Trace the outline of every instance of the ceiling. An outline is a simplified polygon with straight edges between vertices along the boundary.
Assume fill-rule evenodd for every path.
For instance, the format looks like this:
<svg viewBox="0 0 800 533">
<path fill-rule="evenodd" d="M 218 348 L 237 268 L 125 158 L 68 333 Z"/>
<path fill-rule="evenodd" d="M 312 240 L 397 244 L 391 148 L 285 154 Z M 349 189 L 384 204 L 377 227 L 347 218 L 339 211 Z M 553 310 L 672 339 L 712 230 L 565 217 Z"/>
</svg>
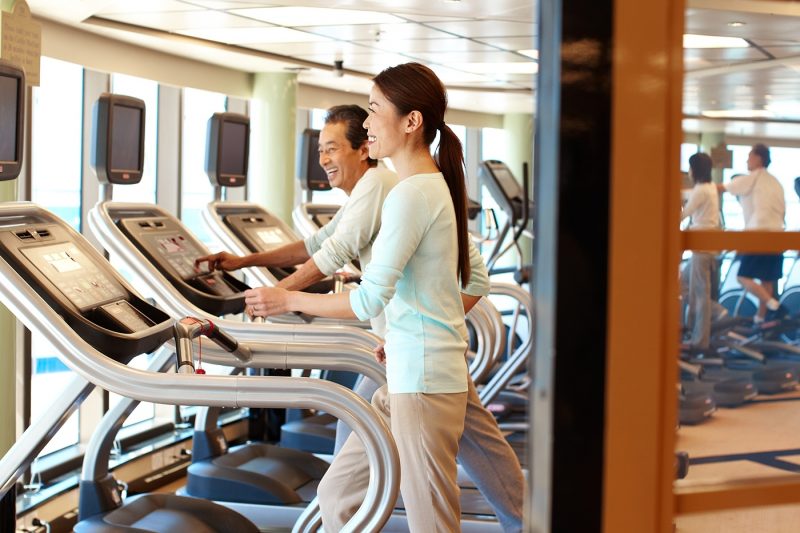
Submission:
<svg viewBox="0 0 800 533">
<path fill-rule="evenodd" d="M 692 0 L 686 13 L 686 33 L 693 34 L 739 37 L 745 40 L 745 48 L 702 48 L 685 49 L 684 114 L 693 118 L 684 122 L 684 129 L 695 131 L 718 131 L 736 135 L 752 136 L 800 138 L 800 1 L 736 0 Z M 725 118 L 709 119 L 706 114 L 725 114 Z"/>
<path fill-rule="evenodd" d="M 499 113 L 532 110 L 537 64 L 534 50 L 537 30 L 534 3 L 529 0 L 314 0 L 266 2 L 249 0 L 27 0 L 34 14 L 115 38 L 251 72 L 298 69 L 299 82 L 368 94 L 370 78 L 387 66 L 408 61 L 428 63 L 447 84 L 452 106 L 464 109 L 481 109 Z M 691 131 L 724 131 L 730 134 L 800 138 L 800 0 L 690 0 L 686 14 L 686 33 L 744 38 L 739 48 L 685 48 L 684 128 Z M 708 118 L 705 112 L 728 112 L 732 117 Z M 340 77 L 335 71 L 335 61 L 341 61 Z"/>
</svg>

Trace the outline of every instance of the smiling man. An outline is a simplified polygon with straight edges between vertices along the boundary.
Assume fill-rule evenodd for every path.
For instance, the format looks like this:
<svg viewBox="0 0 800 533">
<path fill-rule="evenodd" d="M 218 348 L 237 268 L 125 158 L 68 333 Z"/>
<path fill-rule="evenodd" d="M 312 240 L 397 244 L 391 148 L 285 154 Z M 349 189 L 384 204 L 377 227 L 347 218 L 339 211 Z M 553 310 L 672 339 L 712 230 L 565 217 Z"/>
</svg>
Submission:
<svg viewBox="0 0 800 533">
<path fill-rule="evenodd" d="M 277 286 L 289 290 L 301 290 L 330 275 L 357 257 L 363 266 L 370 262 L 372 243 L 380 228 L 380 214 L 384 199 L 397 182 L 396 174 L 369 158 L 366 133 L 362 126 L 368 112 L 356 105 L 343 105 L 329 108 L 319 139 L 319 162 L 326 172 L 331 185 L 344 191 L 350 197 L 329 223 L 304 241 L 297 241 L 269 251 L 256 253 L 241 257 L 225 252 L 198 258 L 196 264 L 207 262 L 210 270 L 235 270 L 252 266 L 285 267 L 303 264 L 293 274 L 280 281 Z M 378 332 L 382 334 L 382 324 L 372 324 Z"/>
</svg>

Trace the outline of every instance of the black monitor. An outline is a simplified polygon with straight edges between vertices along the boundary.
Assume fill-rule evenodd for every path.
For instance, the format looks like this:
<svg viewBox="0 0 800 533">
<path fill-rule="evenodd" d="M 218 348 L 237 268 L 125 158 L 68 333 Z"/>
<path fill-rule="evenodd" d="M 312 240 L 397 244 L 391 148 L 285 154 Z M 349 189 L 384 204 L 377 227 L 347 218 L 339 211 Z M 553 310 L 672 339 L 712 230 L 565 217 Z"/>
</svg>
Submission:
<svg viewBox="0 0 800 533">
<path fill-rule="evenodd" d="M 25 78 L 22 70 L 5 62 L 0 61 L 0 181 L 15 179 L 20 174 L 23 156 L 23 144 L 25 93 Z"/>
<path fill-rule="evenodd" d="M 249 117 L 241 114 L 231 113 L 216 113 L 208 120 L 206 162 L 206 171 L 213 186 L 239 187 L 245 185 L 248 168 L 250 123 Z"/>
<path fill-rule="evenodd" d="M 91 161 L 101 183 L 120 184 L 134 184 L 140 181 L 143 173 L 144 149 L 145 103 L 140 99 L 128 96 L 104 93 L 99 98 L 94 107 L 93 122 L 95 141 L 92 147 Z"/>
<path fill-rule="evenodd" d="M 303 190 L 318 191 L 327 191 L 332 189 L 326 173 L 319 163 L 319 142 L 320 130 L 307 128 L 302 133 L 298 149 L 298 166 L 299 172 L 298 176 Z"/>
</svg>

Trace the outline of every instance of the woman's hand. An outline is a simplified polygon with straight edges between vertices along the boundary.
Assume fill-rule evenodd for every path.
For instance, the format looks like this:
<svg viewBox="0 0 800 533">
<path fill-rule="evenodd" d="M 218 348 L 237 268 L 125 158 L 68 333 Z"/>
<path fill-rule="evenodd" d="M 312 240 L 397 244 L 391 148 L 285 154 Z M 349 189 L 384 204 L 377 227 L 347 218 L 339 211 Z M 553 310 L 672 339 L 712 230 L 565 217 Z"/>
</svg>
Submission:
<svg viewBox="0 0 800 533">
<path fill-rule="evenodd" d="M 245 312 L 251 317 L 268 317 L 283 314 L 292 310 L 289 308 L 290 292 L 282 288 L 270 287 L 260 287 L 258 288 L 250 289 L 244 292 L 246 305 Z"/>
<path fill-rule="evenodd" d="M 214 254 L 197 258 L 194 263 L 195 267 L 195 270 L 200 270 L 203 263 L 207 263 L 207 267 L 209 272 L 217 270 L 231 271 L 236 270 L 242 267 L 242 258 L 228 252 L 223 251 L 216 254 Z"/>
<path fill-rule="evenodd" d="M 385 343 L 381 343 L 373 349 L 373 354 L 377 362 L 378 362 L 384 365 L 386 364 L 386 355 L 384 349 Z"/>
</svg>

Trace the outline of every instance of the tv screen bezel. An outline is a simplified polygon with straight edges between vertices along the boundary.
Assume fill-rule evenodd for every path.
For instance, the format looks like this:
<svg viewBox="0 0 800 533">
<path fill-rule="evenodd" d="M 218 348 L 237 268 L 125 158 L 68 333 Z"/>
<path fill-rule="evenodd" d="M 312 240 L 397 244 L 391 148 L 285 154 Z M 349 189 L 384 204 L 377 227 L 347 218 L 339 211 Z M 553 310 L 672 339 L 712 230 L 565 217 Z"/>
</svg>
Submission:
<svg viewBox="0 0 800 533">
<path fill-rule="evenodd" d="M 16 114 L 14 160 L 10 161 L 0 161 L 0 181 L 11 180 L 17 178 L 21 170 L 24 154 L 24 127 L 26 84 L 24 71 L 20 68 L 7 62 L 0 60 L 0 75 L 7 77 L 17 79 Z"/>
<path fill-rule="evenodd" d="M 131 96 L 109 93 L 102 93 L 95 104 L 93 116 L 94 141 L 91 159 L 99 182 L 114 184 L 135 184 L 141 181 L 144 170 L 144 151 L 145 141 L 146 107 L 143 100 Z M 113 160 L 113 143 L 111 137 L 114 127 L 116 106 L 133 108 L 140 110 L 138 169 L 115 169 L 110 166 Z"/>
<path fill-rule="evenodd" d="M 212 115 L 208 122 L 206 156 L 206 171 L 212 186 L 240 187 L 246 184 L 249 169 L 250 135 L 250 118 L 244 114 L 225 112 L 219 112 Z M 225 138 L 225 128 L 232 123 L 245 125 L 245 142 L 243 174 L 223 172 L 222 165 L 222 159 L 223 147 L 222 142 Z"/>
</svg>

